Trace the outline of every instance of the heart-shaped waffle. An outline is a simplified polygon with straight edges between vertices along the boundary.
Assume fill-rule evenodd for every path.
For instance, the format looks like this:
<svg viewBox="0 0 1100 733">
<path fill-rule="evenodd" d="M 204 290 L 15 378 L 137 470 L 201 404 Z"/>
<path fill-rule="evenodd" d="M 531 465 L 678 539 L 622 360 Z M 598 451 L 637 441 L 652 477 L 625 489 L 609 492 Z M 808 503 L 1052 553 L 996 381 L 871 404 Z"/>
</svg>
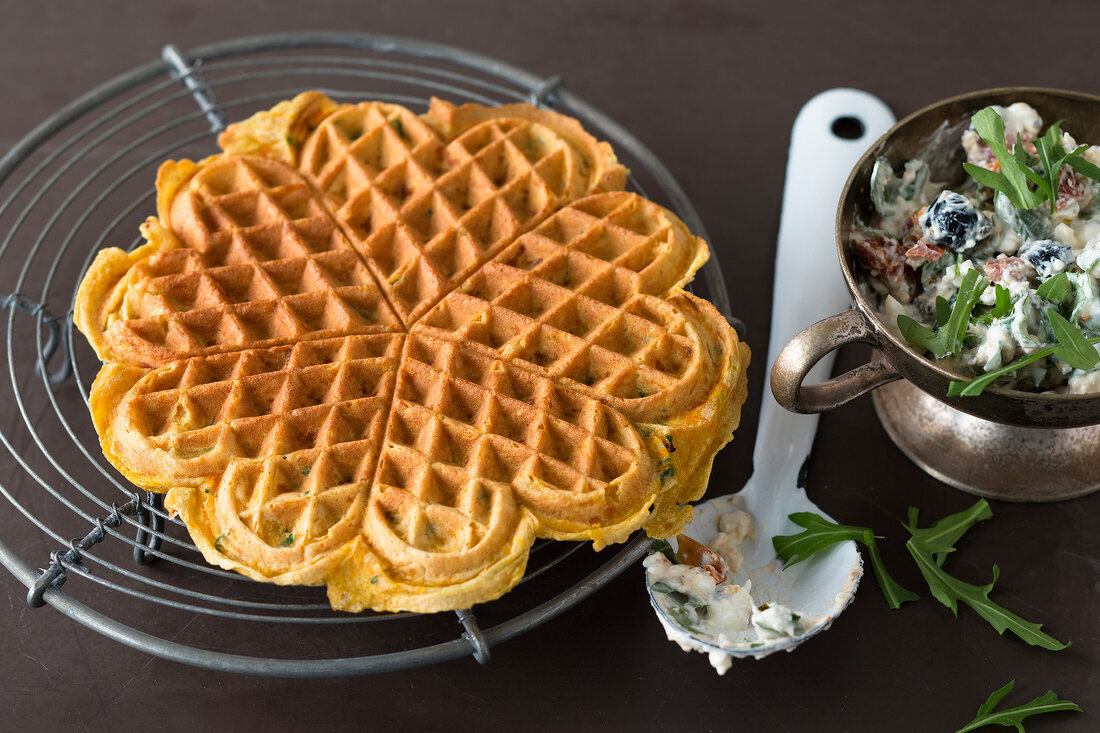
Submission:
<svg viewBox="0 0 1100 733">
<path fill-rule="evenodd" d="M 459 608 L 496 598 L 519 582 L 533 539 L 592 540 L 596 548 L 624 540 L 641 525 L 654 537 L 675 534 L 692 516 L 685 503 L 702 496 L 714 454 L 733 434 L 745 396 L 748 351 L 712 305 L 682 290 L 709 253 L 672 213 L 621 188 L 626 175 L 608 146 L 587 135 L 575 120 L 524 105 L 491 108 L 435 102 L 424 116 L 381 102 L 340 106 L 313 91 L 231 127 L 219 140 L 227 152 L 200 162 L 166 162 L 158 175 L 158 215 L 142 227 L 148 243 L 131 253 L 110 249 L 99 253 L 79 289 L 74 318 L 105 363 L 91 390 L 91 409 L 106 457 L 136 485 L 168 494 L 165 504 L 180 515 L 206 560 L 257 579 L 284 584 L 327 584 L 333 608 L 430 611 Z"/>
</svg>

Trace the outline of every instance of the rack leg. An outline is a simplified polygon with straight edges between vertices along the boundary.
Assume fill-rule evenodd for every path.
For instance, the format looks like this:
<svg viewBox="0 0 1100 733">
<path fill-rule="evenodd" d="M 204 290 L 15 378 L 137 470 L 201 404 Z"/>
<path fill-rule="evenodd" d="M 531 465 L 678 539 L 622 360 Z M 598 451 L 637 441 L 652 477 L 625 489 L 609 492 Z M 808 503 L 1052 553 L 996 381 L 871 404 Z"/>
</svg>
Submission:
<svg viewBox="0 0 1100 733">
<path fill-rule="evenodd" d="M 461 635 L 473 648 L 473 657 L 481 664 L 486 664 L 490 657 L 490 647 L 476 621 L 474 614 L 468 608 L 455 611 L 459 620 L 465 630 Z"/>
</svg>

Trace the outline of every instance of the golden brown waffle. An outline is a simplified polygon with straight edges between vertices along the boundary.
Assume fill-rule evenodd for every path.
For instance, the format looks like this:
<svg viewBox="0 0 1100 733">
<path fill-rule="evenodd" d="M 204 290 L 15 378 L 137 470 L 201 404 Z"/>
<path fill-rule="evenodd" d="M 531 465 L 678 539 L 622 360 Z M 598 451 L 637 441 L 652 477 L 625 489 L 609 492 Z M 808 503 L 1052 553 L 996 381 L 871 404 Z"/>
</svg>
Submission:
<svg viewBox="0 0 1100 733">
<path fill-rule="evenodd" d="M 234 458 L 260 459 L 357 442 L 361 452 L 372 439 L 379 442 L 389 406 L 403 334 L 384 334 L 306 341 L 290 346 L 246 350 L 178 361 L 154 370 L 109 362 L 98 374 L 91 392 L 91 408 L 99 433 L 111 439 L 103 445 L 108 455 L 137 484 L 162 491 L 181 484 L 198 485 L 223 471 Z M 373 461 L 363 470 L 369 474 Z"/>
<path fill-rule="evenodd" d="M 256 139 L 301 141 L 300 146 L 282 147 L 281 151 L 323 195 L 350 238 L 357 244 L 402 319 L 410 324 L 493 254 L 562 205 L 592 192 L 622 189 L 626 173 L 607 144 L 596 141 L 575 120 L 523 104 L 488 109 L 479 105 L 455 106 L 437 99 L 423 118 L 398 105 L 369 102 L 339 107 L 316 93 L 307 93 L 276 113 L 262 114 L 229 128 L 219 140 L 227 152 L 262 150 Z M 318 110 L 334 110 L 320 118 Z"/>
<path fill-rule="evenodd" d="M 157 176 L 159 219 L 149 219 L 142 229 L 148 243 L 131 253 L 113 248 L 101 251 L 81 283 L 74 318 L 102 359 L 149 365 L 163 364 L 182 358 L 338 335 L 403 330 L 355 251 L 299 175 L 285 164 L 256 157 L 216 156 L 195 164 L 189 161 L 164 163 Z"/>
<path fill-rule="evenodd" d="M 206 560 L 257 579 L 284 584 L 326 584 L 334 608 L 431 611 L 464 607 L 498 597 L 520 580 L 534 538 L 592 540 L 595 547 L 624 540 L 642 524 L 654 537 L 675 534 L 692 516 L 683 503 L 702 496 L 715 452 L 732 436 L 746 392 L 747 349 L 711 305 L 682 290 L 708 256 L 707 246 L 666 209 L 619 189 L 625 174 L 610 150 L 567 118 L 521 105 L 493 109 L 436 102 L 423 117 L 391 104 L 339 105 L 310 92 L 232 127 L 220 139 L 227 152 L 200 162 L 165 163 L 158 176 L 158 216 L 142 227 L 149 243 L 131 253 L 106 249 L 94 262 L 78 293 L 75 319 L 106 363 L 91 388 L 91 410 L 106 456 L 135 484 L 168 494 L 165 505 L 180 515 Z"/>
<path fill-rule="evenodd" d="M 684 513 L 675 510 L 676 519 L 668 518 L 675 505 L 701 497 L 711 459 L 733 430 L 715 430 L 715 419 L 743 401 L 747 386 L 743 369 L 749 354 L 711 304 L 681 290 L 684 284 L 708 256 L 707 246 L 667 210 L 636 195 L 622 192 L 592 195 L 562 209 L 531 232 L 524 234 L 414 325 L 412 330 L 475 345 L 599 400 L 643 426 L 663 483 L 676 487 L 646 528 L 665 535 Z"/>
</svg>

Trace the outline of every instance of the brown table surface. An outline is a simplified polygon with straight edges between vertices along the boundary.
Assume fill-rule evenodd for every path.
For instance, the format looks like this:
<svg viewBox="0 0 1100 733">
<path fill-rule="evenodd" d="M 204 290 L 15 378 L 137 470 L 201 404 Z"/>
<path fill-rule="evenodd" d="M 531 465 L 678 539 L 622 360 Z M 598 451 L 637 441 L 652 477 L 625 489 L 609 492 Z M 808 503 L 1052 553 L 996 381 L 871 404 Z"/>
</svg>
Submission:
<svg viewBox="0 0 1100 733">
<path fill-rule="evenodd" d="M 949 731 L 968 721 L 989 693 L 1014 678 L 1018 685 L 1007 704 L 1017 704 L 1052 689 L 1089 711 L 1029 721 L 1028 731 L 1100 730 L 1100 622 L 1100 558 L 1095 537 L 1100 495 L 1046 506 L 993 503 L 995 516 L 964 538 L 952 571 L 973 583 L 986 582 L 994 562 L 1003 571 L 994 598 L 1074 646 L 1056 654 L 998 635 L 966 607 L 956 617 L 930 597 L 902 542 L 906 507 L 919 505 L 928 519 L 965 508 L 975 500 L 923 474 L 894 447 L 877 421 L 867 398 L 823 416 L 809 471 L 809 494 L 825 510 L 848 523 L 870 525 L 885 533 L 884 559 L 901 584 L 924 591 L 922 601 L 890 612 L 869 576 L 834 628 L 789 654 L 738 663 L 719 678 L 700 655 L 685 655 L 665 639 L 642 592 L 642 568 L 633 566 L 583 604 L 497 648 L 486 667 L 469 658 L 400 673 L 330 680 L 263 679 L 197 670 L 122 646 L 48 609 L 30 610 L 23 601 L 25 590 L 8 572 L 0 572 L 7 603 L 0 611 L 0 729 L 15 730 L 200 730 L 383 729 L 578 730 Z M 5 150 L 61 105 L 123 71 L 157 58 L 169 41 L 184 49 L 235 36 L 302 29 L 341 29 L 416 37 L 467 47 L 543 75 L 562 74 L 568 87 L 628 127 L 667 164 L 697 207 L 722 265 L 735 312 L 746 322 L 755 354 L 742 426 L 715 464 L 710 491 L 717 495 L 740 486 L 748 476 L 764 372 L 774 251 L 790 126 L 799 107 L 819 90 L 846 85 L 878 94 L 901 116 L 941 97 L 987 87 L 1029 83 L 1099 93 L 1094 50 L 1100 6 L 1073 2 L 1055 11 L 1032 3 L 971 4 L 930 1 L 907 9 L 888 3 L 742 3 L 701 0 L 603 3 L 567 0 L 550 3 L 310 2 L 23 3 L 3 2 L 0 149 Z M 31 531 L 2 504 L 0 539 Z M 24 481 L 6 453 L 0 460 L 5 485 Z M 840 363 L 855 364 L 863 355 L 845 354 Z"/>
</svg>

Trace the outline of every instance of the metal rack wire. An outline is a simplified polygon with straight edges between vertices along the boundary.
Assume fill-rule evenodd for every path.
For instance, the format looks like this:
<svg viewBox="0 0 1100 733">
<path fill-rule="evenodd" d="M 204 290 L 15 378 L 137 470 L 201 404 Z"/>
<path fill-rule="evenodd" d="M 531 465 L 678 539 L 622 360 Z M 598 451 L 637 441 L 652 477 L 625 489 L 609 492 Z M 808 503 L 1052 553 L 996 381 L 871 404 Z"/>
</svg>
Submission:
<svg viewBox="0 0 1100 733">
<path fill-rule="evenodd" d="M 243 38 L 182 52 L 168 45 L 162 57 L 86 93 L 38 126 L 0 160 L 0 294 L 0 309 L 7 310 L 5 347 L 7 383 L 0 382 L 0 400 L 15 406 L 0 416 L 0 441 L 11 456 L 0 476 L 0 560 L 27 588 L 31 606 L 48 605 L 120 642 L 169 659 L 211 669 L 276 676 L 328 676 L 390 671 L 472 655 L 487 662 L 490 647 L 556 615 L 598 589 L 643 554 L 645 538 L 596 555 L 578 544 L 540 542 L 533 548 L 526 577 L 504 599 L 456 614 L 342 614 L 332 611 L 319 588 L 274 588 L 207 565 L 179 524 L 167 516 L 157 496 L 136 491 L 103 459 L 88 414 L 88 391 L 100 362 L 73 329 L 71 310 L 76 288 L 96 252 L 107 245 L 138 246 L 138 224 L 155 209 L 153 182 L 157 165 L 166 158 L 201 157 L 216 152 L 215 137 L 227 120 L 239 119 L 310 87 L 341 101 L 380 99 L 423 109 L 432 95 L 487 104 L 526 101 L 568 113 L 611 142 L 632 171 L 631 187 L 676 210 L 692 230 L 706 236 L 698 216 L 666 168 L 630 132 L 566 90 L 560 77 L 543 78 L 480 55 L 447 46 L 377 35 L 300 33 Z M 697 288 L 728 317 L 729 308 L 718 265 L 711 259 Z M 24 557 L 46 564 L 39 573 Z"/>
</svg>

